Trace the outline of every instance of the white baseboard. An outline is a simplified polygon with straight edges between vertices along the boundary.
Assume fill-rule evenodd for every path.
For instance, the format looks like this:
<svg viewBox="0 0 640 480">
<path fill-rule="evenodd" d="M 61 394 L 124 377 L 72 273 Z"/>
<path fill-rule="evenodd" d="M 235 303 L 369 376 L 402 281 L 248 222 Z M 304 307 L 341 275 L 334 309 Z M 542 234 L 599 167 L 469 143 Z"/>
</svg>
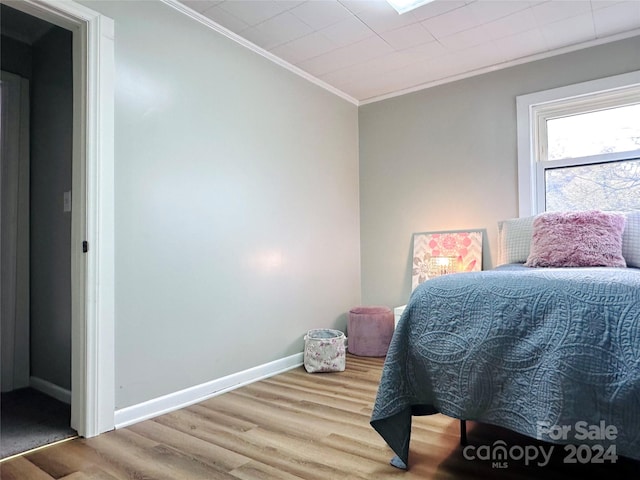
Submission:
<svg viewBox="0 0 640 480">
<path fill-rule="evenodd" d="M 63 388 L 48 381 L 40 378 L 31 376 L 29 379 L 29 385 L 30 387 L 56 399 L 67 404 L 71 405 L 71 391 Z"/>
<path fill-rule="evenodd" d="M 138 404 L 120 409 L 115 411 L 115 428 L 118 429 L 194 404 L 254 382 L 273 376 L 303 365 L 303 353 L 299 353 L 205 383 L 191 387 Z"/>
</svg>

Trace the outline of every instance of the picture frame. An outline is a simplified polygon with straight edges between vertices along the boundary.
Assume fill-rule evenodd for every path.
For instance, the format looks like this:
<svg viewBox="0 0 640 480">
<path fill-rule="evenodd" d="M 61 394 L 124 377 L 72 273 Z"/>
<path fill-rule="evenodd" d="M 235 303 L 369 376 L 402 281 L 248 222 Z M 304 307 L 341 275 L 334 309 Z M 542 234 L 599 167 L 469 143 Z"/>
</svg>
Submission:
<svg viewBox="0 0 640 480">
<path fill-rule="evenodd" d="M 438 276 L 451 273 L 478 271 L 482 270 L 483 230 L 450 230 L 446 231 L 422 232 L 413 234 L 412 269 L 412 291 L 419 285 L 425 281 Z"/>
</svg>

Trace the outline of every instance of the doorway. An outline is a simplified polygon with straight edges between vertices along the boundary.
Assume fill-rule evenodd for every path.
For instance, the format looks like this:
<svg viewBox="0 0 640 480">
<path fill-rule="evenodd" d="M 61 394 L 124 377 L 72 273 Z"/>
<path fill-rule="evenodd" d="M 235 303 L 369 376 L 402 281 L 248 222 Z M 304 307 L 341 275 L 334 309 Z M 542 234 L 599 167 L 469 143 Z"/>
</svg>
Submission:
<svg viewBox="0 0 640 480">
<path fill-rule="evenodd" d="M 63 389 L 64 396 L 71 397 L 71 425 L 81 437 L 91 437 L 114 428 L 114 202 L 113 170 L 114 74 L 115 69 L 113 20 L 91 9 L 72 1 L 62 2 L 55 0 L 0 0 L 0 5 L 5 5 L 69 31 L 72 36 L 73 90 L 72 163 L 72 191 L 77 193 L 69 197 L 63 193 L 63 210 L 71 203 L 71 390 Z"/>
<path fill-rule="evenodd" d="M 2 195 L 1 241 L 2 253 L 1 305 L 2 309 L 2 397 L 0 405 L 1 434 L 0 459 L 78 434 L 71 427 L 71 205 L 73 126 L 73 97 L 72 32 L 5 5 L 0 5 L 2 28 L 2 179 L 0 191 Z"/>
</svg>

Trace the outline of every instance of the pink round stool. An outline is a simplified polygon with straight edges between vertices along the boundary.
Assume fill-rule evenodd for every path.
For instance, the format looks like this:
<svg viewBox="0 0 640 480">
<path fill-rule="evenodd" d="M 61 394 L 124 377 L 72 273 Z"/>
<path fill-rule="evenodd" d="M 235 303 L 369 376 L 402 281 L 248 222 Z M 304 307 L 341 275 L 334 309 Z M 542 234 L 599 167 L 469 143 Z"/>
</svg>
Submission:
<svg viewBox="0 0 640 480">
<path fill-rule="evenodd" d="M 394 331 L 394 314 L 390 308 L 383 306 L 362 306 L 353 308 L 349 311 L 347 328 L 348 346 L 348 352 L 358 356 L 380 357 L 386 356 Z"/>
</svg>

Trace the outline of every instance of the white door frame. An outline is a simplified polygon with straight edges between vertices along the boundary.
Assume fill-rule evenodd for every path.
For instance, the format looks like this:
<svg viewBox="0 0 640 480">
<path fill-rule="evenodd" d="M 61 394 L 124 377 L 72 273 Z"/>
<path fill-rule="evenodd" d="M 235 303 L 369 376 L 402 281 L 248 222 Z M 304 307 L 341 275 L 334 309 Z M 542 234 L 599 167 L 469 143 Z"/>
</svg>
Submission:
<svg viewBox="0 0 640 480">
<path fill-rule="evenodd" d="M 72 31 L 73 35 L 73 126 L 71 268 L 72 312 L 72 380 L 71 425 L 82 437 L 91 437 L 114 428 L 115 398 L 114 321 L 114 93 L 115 68 L 113 20 L 71 0 L 0 0 L 7 5 Z M 83 241 L 88 243 L 88 252 L 83 252 Z"/>
</svg>

